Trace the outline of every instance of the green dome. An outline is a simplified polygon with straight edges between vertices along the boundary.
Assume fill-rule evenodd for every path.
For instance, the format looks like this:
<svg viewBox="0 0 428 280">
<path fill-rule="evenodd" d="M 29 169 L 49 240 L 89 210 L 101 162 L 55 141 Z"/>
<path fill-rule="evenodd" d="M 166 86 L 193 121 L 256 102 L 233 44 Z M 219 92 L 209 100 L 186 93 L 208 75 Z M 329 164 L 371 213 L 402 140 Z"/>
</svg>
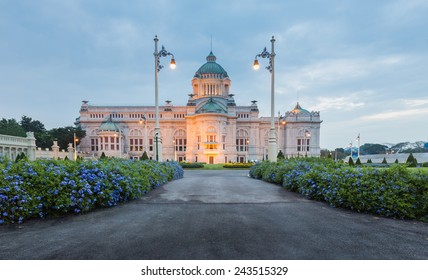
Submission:
<svg viewBox="0 0 428 280">
<path fill-rule="evenodd" d="M 100 131 L 107 131 L 118 132 L 120 131 L 118 126 L 112 121 L 111 117 L 105 121 L 100 125 L 99 130 Z"/>
<path fill-rule="evenodd" d="M 207 57 L 207 62 L 198 69 L 195 74 L 194 77 L 199 78 L 203 78 L 202 74 L 213 74 L 219 75 L 221 76 L 217 78 L 224 78 L 228 77 L 228 73 L 224 70 L 222 66 L 217 63 L 216 64 L 216 59 L 215 55 L 211 52 L 210 53 Z"/>
<path fill-rule="evenodd" d="M 197 114 L 202 113 L 227 113 L 226 110 L 211 98 L 210 98 L 204 105 L 196 111 Z"/>
<path fill-rule="evenodd" d="M 311 113 L 307 110 L 302 108 L 298 102 L 297 103 L 297 104 L 293 110 L 291 112 L 295 113 L 296 114 L 302 113 L 305 114 L 309 114 Z"/>
</svg>

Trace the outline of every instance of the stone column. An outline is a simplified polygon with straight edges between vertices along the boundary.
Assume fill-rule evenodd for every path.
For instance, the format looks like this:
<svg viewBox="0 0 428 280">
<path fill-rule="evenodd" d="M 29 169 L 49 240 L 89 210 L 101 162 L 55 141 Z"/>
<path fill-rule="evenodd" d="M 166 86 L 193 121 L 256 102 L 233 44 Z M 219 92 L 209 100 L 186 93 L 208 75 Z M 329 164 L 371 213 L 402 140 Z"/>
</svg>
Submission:
<svg viewBox="0 0 428 280">
<path fill-rule="evenodd" d="M 29 160 L 34 161 L 36 158 L 36 142 L 35 144 L 36 138 L 35 140 L 34 133 L 32 132 L 27 132 L 27 137 L 26 135 L 28 146 L 28 154 L 27 156 Z"/>
<path fill-rule="evenodd" d="M 68 154 L 67 156 L 69 160 L 74 160 L 74 149 L 71 142 L 70 144 L 69 142 L 67 150 Z"/>
<path fill-rule="evenodd" d="M 57 141 L 53 141 L 52 149 L 53 153 L 53 159 L 55 159 L 55 160 L 59 158 L 59 147 L 57 143 Z"/>
</svg>

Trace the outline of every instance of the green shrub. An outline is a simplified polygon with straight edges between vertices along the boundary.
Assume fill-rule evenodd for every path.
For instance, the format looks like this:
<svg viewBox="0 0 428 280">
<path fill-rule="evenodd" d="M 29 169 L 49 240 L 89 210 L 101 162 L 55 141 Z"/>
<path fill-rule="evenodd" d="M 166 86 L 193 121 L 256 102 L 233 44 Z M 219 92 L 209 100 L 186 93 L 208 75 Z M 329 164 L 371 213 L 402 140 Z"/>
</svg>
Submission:
<svg viewBox="0 0 428 280">
<path fill-rule="evenodd" d="M 354 166 L 355 164 L 352 158 L 353 157 L 349 157 L 349 158 L 348 162 L 349 166 Z"/>
<path fill-rule="evenodd" d="M 161 163 L 146 161 L 138 161 L 109 158 L 101 161 L 79 161 L 39 160 L 31 162 L 20 161 L 15 163 L 0 160 L 0 167 L 3 171 L 0 175 L 0 179 L 3 183 L 0 187 L 0 224 L 7 223 L 20 223 L 30 218 L 62 215 L 66 213 L 74 213 L 86 212 L 98 207 L 110 207 L 115 206 L 119 203 L 138 198 L 152 189 L 156 188 L 170 180 L 181 178 L 184 170 L 175 162 Z"/>
<path fill-rule="evenodd" d="M 361 165 L 361 163 L 360 158 L 357 158 L 357 160 L 355 164 L 357 165 Z"/>
<path fill-rule="evenodd" d="M 382 163 L 383 164 L 387 164 L 386 156 L 385 158 L 384 156 Z"/>
<path fill-rule="evenodd" d="M 286 189 L 300 193 L 311 199 L 324 201 L 334 207 L 348 208 L 360 212 L 365 212 L 390 217 L 414 219 L 422 219 L 428 214 L 428 170 L 410 170 L 401 165 L 394 165 L 388 168 L 359 167 L 355 168 L 348 165 L 326 161 L 322 159 L 291 159 L 279 163 L 263 162 L 257 164 L 250 169 L 251 177 L 282 185 Z"/>
<path fill-rule="evenodd" d="M 406 161 L 407 165 L 410 167 L 416 167 L 418 163 L 417 162 L 416 158 L 414 157 L 412 153 L 410 153 Z"/>
<path fill-rule="evenodd" d="M 367 161 L 368 164 L 371 164 L 372 162 L 371 158 L 370 160 L 369 158 Z"/>
<path fill-rule="evenodd" d="M 181 167 L 186 169 L 189 168 L 187 169 L 194 168 L 203 168 L 204 166 L 204 164 L 199 162 L 189 163 L 191 162 L 181 162 L 179 163 Z"/>
<path fill-rule="evenodd" d="M 249 168 L 253 166 L 255 164 L 253 163 L 227 163 L 222 166 L 225 168 Z"/>
<path fill-rule="evenodd" d="M 141 160 L 148 160 L 149 158 L 146 151 L 144 151 L 142 155 Z"/>
</svg>

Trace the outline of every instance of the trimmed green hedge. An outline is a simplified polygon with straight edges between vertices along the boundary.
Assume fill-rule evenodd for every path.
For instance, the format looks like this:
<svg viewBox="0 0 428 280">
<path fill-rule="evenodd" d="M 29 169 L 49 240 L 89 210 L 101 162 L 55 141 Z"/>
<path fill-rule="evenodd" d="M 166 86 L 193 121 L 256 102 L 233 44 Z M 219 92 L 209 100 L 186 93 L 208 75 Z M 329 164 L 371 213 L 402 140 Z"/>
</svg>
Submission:
<svg viewBox="0 0 428 280">
<path fill-rule="evenodd" d="M 222 166 L 225 168 L 249 168 L 253 166 L 255 164 L 253 163 L 227 163 Z"/>
<path fill-rule="evenodd" d="M 337 163 L 329 159 L 309 158 L 305 159 L 299 158 L 274 163 L 270 162 L 262 162 L 257 164 L 250 169 L 250 177 L 278 184 L 289 190 L 303 194 L 310 199 L 324 201 L 335 207 L 347 208 L 362 212 L 372 213 L 388 217 L 412 219 L 428 219 L 428 170 L 410 170 L 400 165 L 394 165 L 389 168 L 351 167 L 344 163 Z"/>
<path fill-rule="evenodd" d="M 179 163 L 182 168 L 203 168 L 205 164 L 197 162 L 193 163 L 187 162 L 181 162 Z"/>
<path fill-rule="evenodd" d="M 78 213 L 90 211 L 95 208 L 116 206 L 118 203 L 142 197 L 147 192 L 162 185 L 171 180 L 183 178 L 183 170 L 179 164 L 174 162 L 137 161 L 108 158 L 98 161 L 76 161 L 40 160 L 31 162 L 21 161 L 14 163 L 0 159 L 0 224 L 7 223 L 20 223 L 28 219 L 36 217 L 58 216 L 72 212 Z"/>
</svg>

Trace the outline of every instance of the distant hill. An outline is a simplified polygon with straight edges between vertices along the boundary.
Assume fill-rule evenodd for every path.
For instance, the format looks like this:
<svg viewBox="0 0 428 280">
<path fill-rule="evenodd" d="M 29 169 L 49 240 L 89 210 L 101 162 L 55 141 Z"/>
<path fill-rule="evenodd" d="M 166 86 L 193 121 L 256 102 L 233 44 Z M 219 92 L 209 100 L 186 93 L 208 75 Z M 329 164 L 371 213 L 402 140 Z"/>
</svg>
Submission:
<svg viewBox="0 0 428 280">
<path fill-rule="evenodd" d="M 428 149 L 424 147 L 425 143 L 424 141 L 418 141 L 414 143 L 406 142 L 399 143 L 391 147 L 389 149 L 395 153 L 417 153 L 428 152 Z"/>
<path fill-rule="evenodd" d="M 428 149 L 426 143 L 423 141 L 418 141 L 414 143 L 408 142 L 402 142 L 397 144 L 385 143 L 381 144 L 369 143 L 363 144 L 360 148 L 360 155 L 379 154 L 384 154 L 388 152 L 389 154 L 394 153 L 394 154 L 401 153 L 428 153 Z M 347 153 L 349 153 L 349 148 L 343 150 Z M 353 147 L 354 152 L 357 147 Z"/>
</svg>

